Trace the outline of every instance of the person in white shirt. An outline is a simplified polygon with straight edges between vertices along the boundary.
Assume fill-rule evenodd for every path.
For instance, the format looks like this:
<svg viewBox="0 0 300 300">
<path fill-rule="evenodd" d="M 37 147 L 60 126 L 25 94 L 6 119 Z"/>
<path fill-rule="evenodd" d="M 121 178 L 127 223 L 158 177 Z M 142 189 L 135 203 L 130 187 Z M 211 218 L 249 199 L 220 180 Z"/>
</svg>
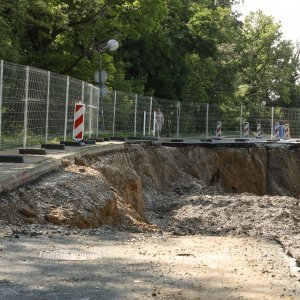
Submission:
<svg viewBox="0 0 300 300">
<path fill-rule="evenodd" d="M 160 134 L 162 129 L 162 127 L 164 123 L 164 116 L 162 112 L 161 113 L 160 108 L 157 108 L 155 109 L 156 113 L 155 130 L 156 131 L 155 134 L 156 134 L 158 138 L 160 138 Z"/>
</svg>

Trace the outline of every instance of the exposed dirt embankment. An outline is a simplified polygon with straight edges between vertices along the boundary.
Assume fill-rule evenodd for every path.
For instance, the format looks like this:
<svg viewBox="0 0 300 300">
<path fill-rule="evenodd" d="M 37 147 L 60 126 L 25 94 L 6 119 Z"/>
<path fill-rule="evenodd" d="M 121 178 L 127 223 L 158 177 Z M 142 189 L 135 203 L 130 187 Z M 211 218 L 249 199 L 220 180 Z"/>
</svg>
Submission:
<svg viewBox="0 0 300 300">
<path fill-rule="evenodd" d="M 75 226 L 81 228 L 99 227 L 104 224 L 120 224 L 136 222 L 141 226 L 144 222 L 144 204 L 147 212 L 166 202 L 170 203 L 173 196 L 166 194 L 169 190 L 181 196 L 190 193 L 192 188 L 197 186 L 196 192 L 200 193 L 208 189 L 223 193 L 250 193 L 258 195 L 282 195 L 299 197 L 300 193 L 300 150 L 289 150 L 283 147 L 267 148 L 263 146 L 246 149 L 233 149 L 229 148 L 213 149 L 192 147 L 182 148 L 154 147 L 145 147 L 138 145 L 129 145 L 124 150 L 100 156 L 91 156 L 76 160 L 74 164 L 61 171 L 46 177 L 33 185 L 27 186 L 8 194 L 1 195 L 1 205 L 0 219 L 14 224 L 29 223 L 45 223 L 49 222 L 58 225 Z M 188 180 L 192 187 L 181 183 Z"/>
<path fill-rule="evenodd" d="M 146 184 L 158 189 L 166 189 L 180 177 L 188 175 L 197 180 L 206 188 L 212 186 L 219 185 L 220 191 L 227 192 L 241 193 L 246 192 L 258 195 L 283 195 L 296 196 L 300 195 L 300 155 L 300 150 L 288 150 L 287 147 L 280 147 L 272 148 L 261 146 L 248 149 L 224 148 L 212 149 L 192 147 L 186 148 L 135 148 L 128 152 L 128 156 L 133 165 L 135 170 Z"/>
<path fill-rule="evenodd" d="M 300 150 L 290 150 L 286 147 L 269 147 L 261 146 L 248 149 L 236 149 L 226 148 L 212 149 L 192 147 L 182 148 L 174 148 L 151 146 L 127 145 L 124 150 L 107 154 L 76 159 L 74 164 L 43 178 L 37 182 L 10 193 L 1 195 L 0 206 L 0 223 L 19 225 L 28 223 L 53 224 L 63 226 L 83 228 L 96 228 L 104 224 L 137 230 L 162 230 L 179 235 L 190 234 L 267 236 L 279 240 L 300 263 Z"/>
<path fill-rule="evenodd" d="M 152 182 L 146 182 L 157 189 L 164 189 L 181 177 L 188 175 L 197 180 L 206 188 L 217 185 L 225 192 L 248 192 L 260 195 L 267 193 L 267 152 L 264 148 L 244 149 L 232 149 L 228 148 L 222 149 L 192 148 L 161 148 L 159 149 L 146 149 L 143 151 L 136 151 L 136 158 L 133 162 L 137 171 L 143 178 L 150 177 Z"/>
<path fill-rule="evenodd" d="M 300 194 L 300 149 L 290 150 L 285 149 L 287 148 L 272 148 L 268 150 L 268 159 L 267 163 L 268 177 L 267 193 L 273 195 L 286 195 L 295 196 L 299 198 Z"/>
</svg>

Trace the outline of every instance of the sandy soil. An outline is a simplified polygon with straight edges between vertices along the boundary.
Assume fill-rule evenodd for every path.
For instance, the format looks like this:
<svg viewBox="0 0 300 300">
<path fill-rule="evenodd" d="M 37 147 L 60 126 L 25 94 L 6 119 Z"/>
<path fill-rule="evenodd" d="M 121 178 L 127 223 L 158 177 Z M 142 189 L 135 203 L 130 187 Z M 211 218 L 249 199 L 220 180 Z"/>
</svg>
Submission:
<svg viewBox="0 0 300 300">
<path fill-rule="evenodd" d="M 0 299 L 150 299 L 300 299 L 298 273 L 289 268 L 289 262 L 282 249 L 277 243 L 260 238 L 203 236 L 176 236 L 167 234 L 133 233 L 118 231 L 107 227 L 96 230 L 69 230 L 53 226 L 31 226 L 21 230 L 16 228 L 9 232 L 10 228 L 2 230 L 0 258 Z M 61 256 L 57 255 L 58 251 L 65 251 L 73 254 Z M 74 257 L 74 251 L 81 254 Z M 94 258 L 91 253 L 98 254 Z"/>
</svg>

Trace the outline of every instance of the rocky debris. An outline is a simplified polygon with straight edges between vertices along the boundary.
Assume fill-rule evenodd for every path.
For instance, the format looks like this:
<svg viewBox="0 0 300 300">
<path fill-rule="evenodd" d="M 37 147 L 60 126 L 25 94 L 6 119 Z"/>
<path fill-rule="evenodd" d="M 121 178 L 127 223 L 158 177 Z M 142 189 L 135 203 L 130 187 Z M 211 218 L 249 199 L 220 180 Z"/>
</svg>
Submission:
<svg viewBox="0 0 300 300">
<path fill-rule="evenodd" d="M 177 236 L 190 235 L 229 236 L 227 235 L 242 236 L 256 236 L 263 237 L 280 243 L 288 252 L 300 264 L 300 199 L 287 196 L 259 196 L 247 193 L 237 194 L 227 194 L 221 191 L 220 185 L 212 186 L 208 189 L 203 188 L 201 184 L 198 180 L 184 177 L 175 182 L 166 190 L 162 193 L 149 189 L 144 191 L 145 205 L 147 209 L 146 217 L 164 231 Z"/>
<path fill-rule="evenodd" d="M 58 208 L 51 211 L 47 214 L 45 216 L 46 221 L 56 225 L 63 225 L 63 224 L 66 220 L 66 218 L 62 210 Z"/>
<path fill-rule="evenodd" d="M 80 166 L 88 166 L 88 162 L 84 157 L 80 157 L 76 156 L 75 155 L 74 160 L 75 165 Z"/>
<path fill-rule="evenodd" d="M 23 207 L 19 209 L 18 212 L 22 214 L 25 217 L 29 219 L 35 219 L 37 218 L 37 214 L 31 209 L 26 207 Z"/>
<path fill-rule="evenodd" d="M 34 222 L 43 224 L 50 222 L 57 225 L 73 226 L 77 226 L 81 228 L 88 227 L 98 227 L 104 224 L 112 224 L 117 223 L 119 219 L 116 204 L 118 197 L 101 174 L 93 169 L 85 167 L 86 173 L 81 173 L 79 169 L 83 167 L 72 165 L 62 171 L 54 173 L 35 183 L 10 193 L 1 195 L 0 204 L 0 219 L 11 224 L 20 225 L 27 223 L 32 223 L 33 216 L 37 218 Z M 30 207 L 35 212 L 30 214 L 28 209 L 22 209 Z"/>
<path fill-rule="evenodd" d="M 62 159 L 61 162 L 61 166 L 64 168 L 71 166 L 72 164 L 71 160 L 67 159 Z"/>
<path fill-rule="evenodd" d="M 20 226 L 30 226 L 38 223 L 44 226 L 54 225 L 81 229 L 96 228 L 107 224 L 119 229 L 135 232 L 167 232 L 173 235 L 228 235 L 261 236 L 276 240 L 283 244 L 294 257 L 300 257 L 299 250 L 300 241 L 297 237 L 300 233 L 299 196 L 300 192 L 299 171 L 296 167 L 299 161 L 299 152 L 280 148 L 268 149 L 264 147 L 256 147 L 249 149 L 224 149 L 147 147 L 136 145 L 124 150 L 97 156 L 77 157 L 74 165 L 66 162 L 65 169 L 47 176 L 33 184 L 7 194 L 2 194 L 0 200 L 0 223 Z M 280 162 L 279 157 L 285 157 Z"/>
</svg>

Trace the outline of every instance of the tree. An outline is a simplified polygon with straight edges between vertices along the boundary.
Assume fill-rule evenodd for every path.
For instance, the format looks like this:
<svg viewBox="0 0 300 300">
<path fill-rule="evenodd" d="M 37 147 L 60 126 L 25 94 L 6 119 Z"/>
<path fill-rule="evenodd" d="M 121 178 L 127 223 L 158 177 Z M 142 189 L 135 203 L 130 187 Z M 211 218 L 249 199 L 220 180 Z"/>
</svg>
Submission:
<svg viewBox="0 0 300 300">
<path fill-rule="evenodd" d="M 283 39 L 279 24 L 261 12 L 250 14 L 242 24 L 233 6 L 240 1 L 224 0 L 3 0 L 0 4 L 1 43 L 0 48 L 1 59 L 47 69 L 54 72 L 75 77 L 90 82 L 94 81 L 94 73 L 99 67 L 98 45 L 112 38 L 117 39 L 121 46 L 114 55 L 105 52 L 102 56 L 103 68 L 107 70 L 109 75 L 108 85 L 115 90 L 138 93 L 164 98 L 195 103 L 217 103 L 224 108 L 234 107 L 238 104 L 258 104 L 264 99 L 271 105 L 271 96 L 273 92 L 280 96 L 276 104 L 287 105 L 299 103 L 299 88 L 298 84 L 299 66 L 299 52 L 291 42 Z"/>
<path fill-rule="evenodd" d="M 208 102 L 214 99 L 216 92 L 221 99 L 222 95 L 214 87 L 215 83 L 223 84 L 224 78 L 224 64 L 216 63 L 220 44 L 232 43 L 233 38 L 228 36 L 233 35 L 238 24 L 229 7 L 231 2 L 225 3 L 218 7 L 213 6 L 211 0 L 167 0 L 167 14 L 160 18 L 160 22 L 152 32 L 144 33 L 138 39 L 130 38 L 126 39 L 123 44 L 121 60 L 126 61 L 125 65 L 127 77 L 143 80 L 145 84 L 145 92 L 155 96 L 183 101 Z M 230 73 L 228 80 L 233 77 Z M 233 25 L 232 30 L 227 30 Z M 221 86 L 220 91 L 224 90 Z"/>
<path fill-rule="evenodd" d="M 241 24 L 229 8 L 217 7 L 213 9 L 198 4 L 194 8 L 194 13 L 190 20 L 188 25 L 192 35 L 195 46 L 195 50 L 193 54 L 186 56 L 193 70 L 190 75 L 189 82 L 189 87 L 187 91 L 190 99 L 194 99 L 193 101 L 207 102 L 221 103 L 231 99 L 235 89 L 234 80 L 238 67 L 239 51 L 240 51 L 239 42 L 239 33 L 241 30 Z"/>
<path fill-rule="evenodd" d="M 21 59 L 21 47 L 20 43 L 25 25 L 24 8 L 22 2 L 17 0 L 2 0 L 0 3 L 0 29 L 1 27 L 0 36 L 0 55 L 1 59 L 15 62 L 19 62 Z"/>
<path fill-rule="evenodd" d="M 120 59 L 125 62 L 126 73 L 127 77 L 132 78 L 135 82 L 144 82 L 144 90 L 146 94 L 158 97 L 172 99 L 182 99 L 184 89 L 186 82 L 186 76 L 187 70 L 185 60 L 185 54 L 190 46 L 191 42 L 189 38 L 187 25 L 189 10 L 189 1 L 175 0 L 170 0 L 162 2 L 163 11 L 157 19 L 156 26 L 151 30 L 144 30 L 139 37 L 129 36 L 124 40 L 122 49 L 120 49 Z"/>
<path fill-rule="evenodd" d="M 138 1 L 112 0 L 27 0 L 27 23 L 24 49 L 26 47 L 25 59 L 27 63 L 31 64 L 63 74 L 68 74 L 88 81 L 92 80 L 94 72 L 98 67 L 98 56 L 95 45 L 100 44 L 112 38 L 117 38 L 120 43 L 127 38 L 139 39 L 143 33 L 151 32 L 156 27 L 161 17 L 164 13 L 164 0 L 142 0 Z M 104 66 L 114 72 L 123 73 L 122 67 L 125 65 L 121 63 L 114 64 L 109 55 L 103 55 L 103 62 Z M 118 76 L 118 83 L 123 76 Z M 112 77 L 114 73 L 109 73 Z"/>
<path fill-rule="evenodd" d="M 244 103 L 259 104 L 262 100 L 266 100 L 272 106 L 272 100 L 271 93 L 274 92 L 280 96 L 276 104 L 287 105 L 291 100 L 291 89 L 293 84 L 292 79 L 295 75 L 299 62 L 293 58 L 294 47 L 291 41 L 284 40 L 280 28 L 280 24 L 275 22 L 271 16 L 264 15 L 262 11 L 258 11 L 247 16 L 243 28 L 243 46 L 240 72 L 237 78 L 237 94 L 244 99 Z"/>
</svg>

